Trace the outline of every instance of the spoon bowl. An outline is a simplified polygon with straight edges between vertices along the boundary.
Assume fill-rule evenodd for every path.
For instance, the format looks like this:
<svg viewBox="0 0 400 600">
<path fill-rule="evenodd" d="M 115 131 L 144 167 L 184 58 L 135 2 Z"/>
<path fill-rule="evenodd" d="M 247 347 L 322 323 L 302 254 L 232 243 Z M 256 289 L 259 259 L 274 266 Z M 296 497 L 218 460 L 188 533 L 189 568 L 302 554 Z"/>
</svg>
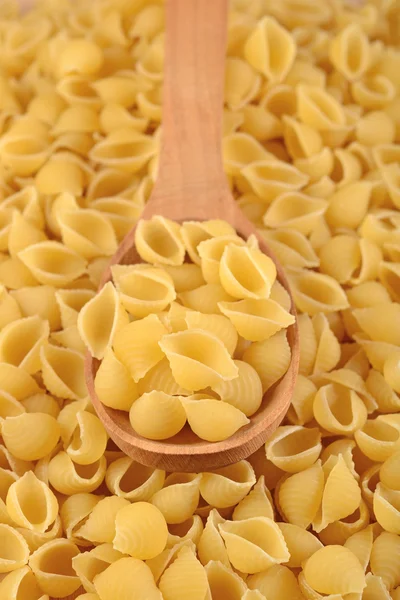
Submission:
<svg viewBox="0 0 400 600">
<path fill-rule="evenodd" d="M 221 152 L 221 133 L 227 13 L 227 0 L 168 0 L 167 5 L 166 61 L 163 97 L 163 126 L 158 174 L 153 191 L 142 215 L 142 219 L 148 219 L 157 214 L 179 222 L 221 219 L 228 222 L 244 240 L 251 235 L 256 235 L 260 249 L 275 262 L 278 280 L 291 296 L 291 314 L 296 315 L 294 303 L 284 271 L 263 239 L 240 210 L 229 188 L 224 174 Z M 95 392 L 94 379 L 100 362 L 88 354 L 86 360 L 86 380 L 92 402 L 110 437 L 124 453 L 143 465 L 164 469 L 169 472 L 200 472 L 222 467 L 246 458 L 261 446 L 281 422 L 290 404 L 299 364 L 299 346 L 297 321 L 287 329 L 287 337 L 291 350 L 291 362 L 286 373 L 278 383 L 265 393 L 260 409 L 250 418 L 250 423 L 224 441 L 211 443 L 199 439 L 186 425 L 180 433 L 165 441 L 154 441 L 141 437 L 131 427 L 127 413 L 109 408 L 100 402 Z M 131 264 L 142 262 L 135 248 L 135 227 L 123 241 L 103 276 L 102 285 L 111 280 L 111 266 L 115 264 Z"/>
</svg>

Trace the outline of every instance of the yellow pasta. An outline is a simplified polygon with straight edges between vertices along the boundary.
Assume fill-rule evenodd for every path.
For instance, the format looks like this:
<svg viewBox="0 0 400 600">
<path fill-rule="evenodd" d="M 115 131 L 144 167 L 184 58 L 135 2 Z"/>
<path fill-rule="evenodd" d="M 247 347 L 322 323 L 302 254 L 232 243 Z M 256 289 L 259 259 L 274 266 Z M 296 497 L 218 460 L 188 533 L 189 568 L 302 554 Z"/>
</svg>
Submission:
<svg viewBox="0 0 400 600">
<path fill-rule="evenodd" d="M 3 328 L 0 334 L 0 361 L 7 363 L 12 364 L 25 370 L 29 373 L 33 374 L 40 370 L 40 349 L 47 341 L 49 334 L 49 323 L 36 316 L 24 318 L 13 321 Z"/>
<path fill-rule="evenodd" d="M 42 347 L 41 354 L 42 376 L 48 390 L 55 395 L 61 397 L 75 400 L 84 398 L 87 394 L 84 376 L 84 356 L 78 352 L 64 348 L 49 345 Z"/>
<path fill-rule="evenodd" d="M 27 564 L 29 556 L 29 549 L 28 545 L 21 534 L 15 529 L 9 525 L 0 523 L 0 539 L 1 543 L 0 548 L 0 573 L 8 573 L 16 570 Z"/>
<path fill-rule="evenodd" d="M 144 560 L 153 558 L 161 553 L 164 549 L 166 545 L 168 533 L 166 522 L 163 515 L 154 505 L 148 503 L 138 502 L 122 508 L 117 514 L 115 524 L 116 533 L 113 542 L 114 548 L 125 554 Z"/>
<path fill-rule="evenodd" d="M 135 244 L 140 257 L 145 261 L 152 264 L 158 263 L 178 266 L 182 264 L 185 256 L 185 249 L 180 234 L 180 229 L 179 225 L 165 218 L 156 216 L 147 221 L 143 220 L 139 221 L 135 233 Z"/>
<path fill-rule="evenodd" d="M 269 204 L 278 196 L 286 192 L 295 192 L 300 190 L 308 184 L 309 177 L 293 166 L 277 159 L 270 159 L 256 161 L 243 168 L 241 172 L 243 176 L 248 182 L 255 194 L 261 198 L 265 203 Z"/>
<path fill-rule="evenodd" d="M 174 436 L 182 429 L 186 422 L 185 404 L 183 407 L 179 397 L 167 394 L 162 391 L 154 391 L 145 393 L 135 400 L 130 408 L 129 417 L 132 428 L 140 435 L 149 439 L 158 440 L 166 439 Z"/>
<path fill-rule="evenodd" d="M 94 586 L 98 596 L 104 600 L 112 600 L 116 595 L 122 600 L 128 600 L 133 593 L 142 600 L 146 599 L 151 600 L 162 600 L 161 593 L 157 588 L 150 568 L 141 560 L 129 557 L 129 558 L 124 557 L 114 562 L 95 578 Z"/>
<path fill-rule="evenodd" d="M 184 522 L 193 515 L 197 507 L 199 500 L 199 490 L 202 476 L 188 473 L 173 473 L 166 478 L 163 489 L 155 492 L 150 501 L 154 506 L 160 510 L 168 524 L 175 524 Z"/>
<path fill-rule="evenodd" d="M 85 590 L 90 594 L 94 594 L 96 600 L 98 597 L 95 593 L 94 578 L 101 574 L 109 565 L 124 557 L 125 556 L 113 548 L 111 544 L 101 544 L 90 551 L 79 554 L 73 558 L 72 563 L 73 568 Z"/>
<path fill-rule="evenodd" d="M 200 600 L 205 597 L 208 587 L 208 583 L 206 571 L 196 557 L 192 550 L 184 546 L 178 553 L 175 560 L 164 572 L 159 583 L 159 588 L 164 600 L 171 600 L 183 598 L 189 593 L 194 600 Z"/>
<path fill-rule="evenodd" d="M 232 435 L 243 426 L 248 424 L 249 420 L 243 412 L 231 404 L 223 401 L 208 397 L 203 394 L 195 394 L 191 396 L 182 397 L 181 402 L 185 411 L 187 420 L 193 432 L 200 438 L 212 442 L 223 441 Z"/>
<path fill-rule="evenodd" d="M 306 583 L 315 591 L 325 594 L 340 594 L 361 593 L 365 585 L 365 576 L 361 566 L 356 556 L 349 549 L 339 546 L 333 545 L 317 550 L 305 563 L 303 572 Z M 335 567 L 333 572 L 331 569 L 332 562 Z"/>
<path fill-rule="evenodd" d="M 242 358 L 243 361 L 251 365 L 257 372 L 262 382 L 263 392 L 265 392 L 285 374 L 289 366 L 291 357 L 290 348 L 284 330 L 276 334 L 267 340 L 253 343 L 249 348 L 244 351 Z M 265 355 L 270 357 L 267 364 L 265 360 Z"/>
<path fill-rule="evenodd" d="M 52 241 L 45 241 L 33 245 L 19 252 L 18 256 L 40 283 L 51 285 L 58 287 L 62 287 L 76 279 L 85 272 L 86 265 L 86 261 L 72 250 L 68 249 L 58 242 Z"/>
<path fill-rule="evenodd" d="M 47 414 L 46 413 L 23 413 L 14 417 L 7 417 L 2 426 L 2 435 L 6 448 L 16 457 L 22 460 L 37 460 L 49 454 L 56 446 L 60 437 L 60 428 L 55 418 Z"/>
<path fill-rule="evenodd" d="M 4 578 L 0 584 L 0 593 L 6 598 L 16 598 L 19 596 L 29 598 L 36 598 L 39 600 L 47 600 L 48 596 L 43 595 L 34 575 L 28 566 L 25 566 L 10 573 Z"/>
<path fill-rule="evenodd" d="M 105 476 L 107 464 L 104 455 L 97 461 L 89 465 L 79 465 L 74 463 L 65 451 L 61 451 L 49 461 L 48 472 L 49 481 L 54 488 L 59 492 L 63 494 L 69 495 L 82 492 L 89 493 L 97 489 L 101 484 Z"/>
<path fill-rule="evenodd" d="M 220 533 L 218 527 L 224 520 L 216 509 L 212 509 L 209 514 L 203 531 L 199 540 L 197 547 L 198 556 L 202 564 L 205 565 L 211 561 L 217 561 L 227 567 L 230 567 L 230 563 L 224 543 Z"/>
<path fill-rule="evenodd" d="M 42 546 L 31 555 L 29 559 L 29 565 L 35 575 L 41 589 L 45 593 L 52 595 L 56 594 L 60 597 L 65 597 L 75 592 L 80 586 L 80 581 L 73 568 L 72 563 L 73 558 L 79 554 L 79 550 L 77 546 L 68 540 L 62 539 L 58 539 L 47 543 Z"/>
<path fill-rule="evenodd" d="M 310 429 L 299 426 L 283 426 L 278 428 L 266 443 L 266 457 L 276 466 L 284 471 L 291 473 L 295 473 L 308 468 L 318 459 L 322 448 L 320 434 L 317 429 Z"/>
<path fill-rule="evenodd" d="M 238 376 L 234 379 L 230 381 L 222 381 L 217 383 L 213 388 L 223 401 L 230 404 L 244 413 L 248 417 L 255 413 L 261 405 L 262 399 L 262 382 L 256 370 L 249 364 L 240 360 L 234 360 L 235 364 L 238 369 Z"/>
<path fill-rule="evenodd" d="M 220 508 L 224 508 L 232 506 L 236 504 L 242 500 L 256 482 L 256 478 L 252 467 L 248 461 L 242 461 L 233 465 L 216 470 L 215 471 L 203 474 L 200 483 L 200 493 L 204 500 L 211 505 Z"/>
<path fill-rule="evenodd" d="M 147 501 L 158 491 L 163 487 L 165 479 L 165 472 L 161 470 L 145 467 L 137 463 L 127 456 L 124 456 L 114 461 L 108 466 L 105 479 L 107 487 L 111 493 L 131 501 Z"/>
<path fill-rule="evenodd" d="M 17 481 L 11 485 L 8 491 L 6 503 L 8 513 L 13 522 L 21 527 L 44 533 L 52 524 L 56 519 L 58 511 L 58 502 L 52 491 L 30 471 Z"/>
<path fill-rule="evenodd" d="M 237 331 L 243 338 L 253 341 L 261 341 L 266 340 L 282 329 L 294 323 L 294 317 L 285 310 L 279 303 L 269 299 L 258 299 L 248 298 L 234 302 L 220 302 L 219 307 L 222 313 L 230 319 Z"/>
</svg>

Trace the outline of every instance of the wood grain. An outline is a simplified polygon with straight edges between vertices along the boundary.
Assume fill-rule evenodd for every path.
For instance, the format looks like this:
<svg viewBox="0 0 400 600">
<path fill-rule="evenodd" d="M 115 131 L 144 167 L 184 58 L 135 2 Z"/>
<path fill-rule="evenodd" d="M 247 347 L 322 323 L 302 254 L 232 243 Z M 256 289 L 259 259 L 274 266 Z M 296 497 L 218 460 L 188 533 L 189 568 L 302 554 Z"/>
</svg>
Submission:
<svg viewBox="0 0 400 600">
<path fill-rule="evenodd" d="M 271 257 L 276 265 L 278 279 L 290 294 L 289 286 L 282 268 L 254 227 L 241 212 L 231 194 L 223 170 L 221 150 L 221 133 L 227 18 L 227 0 L 168 0 L 167 8 L 166 56 L 163 107 L 163 130 L 158 177 L 152 195 L 144 210 L 143 219 L 159 213 L 176 221 L 219 218 L 227 221 L 246 239 L 252 234 L 257 236 L 261 250 Z M 258 449 L 281 422 L 290 404 L 298 369 L 299 355 L 298 329 L 296 323 L 286 331 L 292 354 L 291 362 L 287 373 L 277 385 L 265 395 L 261 407 L 248 425 L 223 442 L 211 443 L 200 440 L 187 427 L 175 437 L 164 442 L 148 440 L 136 434 L 131 428 L 127 414 L 104 406 L 95 395 L 94 379 L 99 363 L 88 354 L 86 361 L 86 375 L 89 392 L 96 410 L 110 436 L 125 453 L 144 465 L 175 471 L 199 472 L 224 466 L 245 458 Z M 141 261 L 134 247 L 134 228 L 123 241 L 110 264 L 130 264 Z M 102 284 L 111 279 L 111 271 L 107 268 Z M 295 308 L 292 300 L 291 312 L 295 315 Z"/>
</svg>

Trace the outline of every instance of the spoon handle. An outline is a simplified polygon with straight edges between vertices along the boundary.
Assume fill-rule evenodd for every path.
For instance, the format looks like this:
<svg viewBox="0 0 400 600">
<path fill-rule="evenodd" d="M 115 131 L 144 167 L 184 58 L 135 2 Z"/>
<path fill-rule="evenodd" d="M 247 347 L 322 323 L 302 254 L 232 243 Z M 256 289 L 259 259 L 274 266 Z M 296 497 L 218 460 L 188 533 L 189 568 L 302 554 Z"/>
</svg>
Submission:
<svg viewBox="0 0 400 600">
<path fill-rule="evenodd" d="M 227 184 L 223 170 L 221 150 L 222 120 L 227 22 L 227 0 L 167 0 L 166 52 L 165 73 L 163 92 L 163 116 L 159 171 L 149 209 L 154 214 L 158 205 L 161 213 L 172 218 L 209 218 L 216 212 L 214 204 L 218 202 L 219 190 L 227 191 Z"/>
</svg>

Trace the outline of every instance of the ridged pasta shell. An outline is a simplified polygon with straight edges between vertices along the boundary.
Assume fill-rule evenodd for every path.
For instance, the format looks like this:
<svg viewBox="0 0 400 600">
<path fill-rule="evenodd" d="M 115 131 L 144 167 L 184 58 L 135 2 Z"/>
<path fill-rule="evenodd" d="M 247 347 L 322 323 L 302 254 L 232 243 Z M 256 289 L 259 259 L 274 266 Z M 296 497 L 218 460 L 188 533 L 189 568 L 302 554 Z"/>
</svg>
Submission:
<svg viewBox="0 0 400 600">
<path fill-rule="evenodd" d="M 343 438 L 335 441 L 326 446 L 322 452 L 321 457 L 323 463 L 325 463 L 331 455 L 337 456 L 342 455 L 343 458 L 348 468 L 352 474 L 356 479 L 359 479 L 359 475 L 356 470 L 355 465 L 353 454 L 356 444 L 352 439 Z"/>
<path fill-rule="evenodd" d="M 150 502 L 160 510 L 168 524 L 178 524 L 183 522 L 193 516 L 199 502 L 201 474 L 181 473 L 173 473 L 168 476 L 165 481 L 164 487 L 158 491 L 151 497 Z"/>
<path fill-rule="evenodd" d="M 365 576 L 362 568 L 356 556 L 348 549 L 341 546 L 333 545 L 318 549 L 306 562 L 303 568 L 304 576 L 307 583 L 316 591 L 323 594 L 340 594 L 361 593 L 365 586 Z"/>
<path fill-rule="evenodd" d="M 205 568 L 211 595 L 213 600 L 224 600 L 224 598 L 228 598 L 231 600 L 242 600 L 243 595 L 246 591 L 247 587 L 242 578 L 231 569 L 216 561 L 209 561 Z"/>
<path fill-rule="evenodd" d="M 153 367 L 163 358 L 163 349 L 160 342 L 168 332 L 157 316 L 152 314 L 142 319 L 130 323 L 117 332 L 114 338 L 113 347 L 116 356 L 119 361 L 127 367 L 134 381 L 137 382 Z"/>
<path fill-rule="evenodd" d="M 234 362 L 238 370 L 238 377 L 230 381 L 222 381 L 217 383 L 213 388 L 223 401 L 228 403 L 243 412 L 246 416 L 250 416 L 258 410 L 261 404 L 263 395 L 261 379 L 255 369 L 249 364 L 239 360 L 235 360 Z"/>
<path fill-rule="evenodd" d="M 366 308 L 354 309 L 353 314 L 362 330 L 374 341 L 378 341 L 385 342 L 389 344 L 400 345 L 400 336 L 396 328 L 392 328 L 391 324 L 398 322 L 400 315 L 400 305 L 396 303 L 390 303 L 385 305 L 384 312 L 379 305 Z"/>
<path fill-rule="evenodd" d="M 87 411 L 79 411 L 76 416 L 76 427 L 73 432 L 71 439 L 66 449 L 67 453 L 76 464 L 85 465 L 89 465 L 100 459 L 103 455 L 107 446 L 108 437 L 103 425 L 98 417 Z"/>
<path fill-rule="evenodd" d="M 291 67 L 296 55 L 296 46 L 294 40 L 287 30 L 278 23 L 274 18 L 268 16 L 259 21 L 254 30 L 247 40 L 244 49 L 244 54 L 247 61 L 256 69 L 265 75 L 270 82 L 278 83 L 284 80 Z M 277 48 L 280 48 L 280 52 L 277 52 Z"/>
<path fill-rule="evenodd" d="M 71 290 L 58 290 L 55 294 L 56 299 L 60 312 L 62 325 L 64 329 L 77 325 L 77 322 L 79 313 L 86 303 L 94 297 L 94 291 L 83 289 L 73 289 Z"/>
<path fill-rule="evenodd" d="M 400 451 L 391 455 L 381 466 L 379 474 L 381 483 L 392 490 L 400 491 Z"/>
<path fill-rule="evenodd" d="M 56 498 L 53 493 L 47 485 L 37 479 L 33 472 L 27 472 L 18 480 L 13 483 L 8 490 L 6 504 L 8 513 L 10 517 L 18 526 L 40 532 L 44 533 L 56 519 L 58 512 L 58 503 Z"/>
<path fill-rule="evenodd" d="M 277 523 L 284 536 L 285 540 L 290 556 L 290 558 L 286 564 L 289 568 L 300 568 L 304 562 L 318 550 L 324 546 L 322 544 L 315 535 L 296 525 L 288 523 Z"/>
<path fill-rule="evenodd" d="M 97 593 L 102 600 L 113 600 L 117 597 L 120 600 L 127 600 L 134 594 L 138 600 L 162 600 L 162 596 L 155 583 L 151 570 L 143 561 L 131 557 L 127 558 L 122 558 L 113 563 L 104 571 L 94 578 L 94 584 Z"/>
<path fill-rule="evenodd" d="M 241 461 L 237 463 L 211 472 L 203 473 L 200 483 L 200 492 L 205 501 L 212 506 L 218 508 L 224 508 L 236 505 L 244 498 L 256 482 L 256 478 L 252 467 L 248 461 Z"/>
<path fill-rule="evenodd" d="M 326 528 L 319 532 L 319 538 L 325 545 L 334 544 L 343 545 L 346 540 L 353 534 L 362 530 L 369 524 L 370 518 L 368 506 L 362 498 L 359 507 L 350 515 L 344 518 L 329 524 Z"/>
<path fill-rule="evenodd" d="M 28 545 L 21 534 L 15 529 L 9 525 L 0 523 L 0 573 L 8 573 L 24 566 L 28 562 L 29 554 L 29 550 Z"/>
<path fill-rule="evenodd" d="M 349 516 L 359 507 L 361 499 L 361 491 L 356 480 L 349 470 L 342 456 L 331 456 L 323 466 L 325 481 L 321 504 L 317 513 L 313 520 L 313 528 L 316 532 L 320 532 L 331 523 Z M 340 494 L 337 493 L 340 488 Z"/>
<path fill-rule="evenodd" d="M 230 567 L 230 563 L 224 543 L 220 533 L 218 527 L 224 520 L 216 509 L 212 509 L 208 516 L 206 524 L 197 546 L 197 550 L 199 558 L 202 564 L 205 565 L 211 561 L 218 561 L 226 567 Z"/>
<path fill-rule="evenodd" d="M 276 197 L 287 192 L 297 191 L 303 188 L 309 182 L 309 177 L 292 165 L 277 159 L 266 159 L 268 160 L 256 161 L 243 168 L 241 173 L 253 190 L 266 204 L 270 204 Z"/>
<path fill-rule="evenodd" d="M 291 354 L 290 347 L 287 340 L 285 331 L 281 331 L 276 334 L 267 340 L 253 343 L 249 348 L 244 351 L 242 359 L 253 367 L 257 372 L 261 380 L 264 392 L 270 388 L 275 383 L 285 374 L 289 366 L 291 358 Z"/>
<path fill-rule="evenodd" d="M 187 251 L 194 264 L 200 265 L 201 260 L 197 250 L 200 243 L 211 238 L 221 236 L 235 236 L 236 233 L 232 226 L 222 220 L 216 219 L 202 222 L 194 221 L 187 221 L 183 223 L 181 230 L 181 234 Z"/>
<path fill-rule="evenodd" d="M 0 363 L 0 387 L 2 391 L 7 393 L 16 399 L 20 401 L 30 396 L 39 392 L 40 388 L 34 378 L 23 369 L 7 363 Z"/>
<path fill-rule="evenodd" d="M 55 287 L 62 287 L 83 275 L 86 269 L 86 260 L 73 251 L 67 248 L 60 243 L 55 241 L 45 241 L 30 246 L 18 253 L 18 257 L 40 283 L 51 285 Z"/>
<path fill-rule="evenodd" d="M 97 461 L 90 465 L 75 465 L 66 452 L 60 451 L 50 462 L 48 468 L 48 475 L 50 483 L 59 493 L 69 495 L 84 492 L 90 493 L 97 489 L 101 484 L 105 476 L 106 470 L 106 458 L 103 456 Z"/>
<path fill-rule="evenodd" d="M 280 426 L 277 429 L 265 444 L 266 456 L 273 464 L 284 471 L 291 473 L 295 473 L 311 467 L 319 457 L 322 447 L 319 429 L 305 428 L 301 426 Z"/>
<path fill-rule="evenodd" d="M 0 422 L 8 417 L 17 416 L 25 412 L 26 412 L 24 406 L 12 396 L 6 392 L 0 392 Z"/>
<path fill-rule="evenodd" d="M 320 426 L 328 431 L 337 435 L 352 435 L 366 423 L 368 414 L 367 409 L 363 401 L 354 391 L 337 384 L 329 384 L 320 388 L 314 397 L 313 406 L 314 416 Z"/>
<path fill-rule="evenodd" d="M 333 278 L 323 274 L 304 269 L 291 269 L 288 273 L 293 295 L 297 308 L 301 311 L 313 315 L 319 312 L 327 313 L 345 309 L 349 306 L 346 295 L 338 283 Z"/>
<path fill-rule="evenodd" d="M 363 597 L 367 600 L 392 600 L 392 597 L 386 587 L 383 581 L 380 577 L 376 576 L 371 573 L 367 573 L 366 578 L 366 586 L 363 592 Z"/>
<path fill-rule="evenodd" d="M 307 529 L 316 516 L 322 500 L 324 485 L 324 474 L 320 462 L 318 461 L 313 465 L 305 470 L 290 476 L 282 482 L 276 492 L 279 504 L 278 508 L 282 515 L 288 522 L 303 528 Z"/>
<path fill-rule="evenodd" d="M 197 559 L 193 551 L 190 548 L 184 547 L 179 551 L 175 560 L 164 572 L 159 582 L 159 588 L 163 596 L 164 600 L 181 600 L 189 595 L 194 600 L 204 600 L 208 587 L 207 574 L 200 562 Z"/>
<path fill-rule="evenodd" d="M 9 514 L 6 505 L 6 499 L 8 491 L 12 484 L 18 479 L 18 475 L 10 470 L 0 467 L 0 522 L 14 527 L 14 523 Z"/>
<path fill-rule="evenodd" d="M 107 406 L 115 409 L 127 411 L 131 408 L 133 402 L 138 398 L 139 394 L 137 385 L 133 380 L 128 370 L 116 357 L 112 349 L 108 348 L 105 352 L 104 357 L 95 376 L 94 385 L 96 393 L 100 401 Z"/>
<path fill-rule="evenodd" d="M 256 573 L 264 570 L 275 564 L 288 561 L 290 557 L 283 535 L 277 525 L 270 519 L 266 517 L 255 517 L 242 521 L 237 521 L 233 522 L 227 521 L 218 526 L 224 541 L 227 549 L 229 560 L 236 569 L 245 573 Z"/>
<path fill-rule="evenodd" d="M 166 309 L 176 296 L 172 279 L 167 272 L 160 268 L 140 264 L 130 268 L 125 267 L 126 271 L 118 272 L 116 265 L 113 269 L 113 277 L 117 288 L 120 294 L 120 300 L 127 311 L 134 316 L 140 318 L 146 317 L 152 313 Z"/>
<path fill-rule="evenodd" d="M 400 430 L 399 425 L 386 419 L 386 415 L 381 415 L 374 419 L 367 420 L 363 428 L 355 432 L 354 437 L 358 446 L 367 457 L 376 462 L 383 462 L 400 449 Z"/>
<path fill-rule="evenodd" d="M 186 390 L 177 384 L 173 377 L 171 369 L 167 358 L 164 358 L 153 367 L 138 383 L 138 390 L 140 394 L 148 393 L 154 391 L 161 391 L 167 394 L 174 395 L 190 395 L 190 391 Z"/>
<path fill-rule="evenodd" d="M 15 417 L 9 417 L 2 423 L 2 436 L 7 449 L 17 458 L 28 461 L 41 459 L 51 452 L 56 446 L 60 437 L 60 428 L 55 418 L 45 413 L 23 413 Z"/>
<path fill-rule="evenodd" d="M 372 466 L 366 469 L 361 475 L 360 480 L 360 484 L 363 498 L 372 512 L 373 509 L 373 495 L 377 485 L 379 482 L 379 477 L 380 463 L 372 463 Z"/>
<path fill-rule="evenodd" d="M 62 539 L 56 539 L 43 545 L 30 556 L 29 565 L 35 576 L 42 591 L 52 596 L 64 597 L 75 592 L 80 586 L 80 581 L 72 566 L 72 559 L 79 554 L 79 550 L 77 546 L 68 540 Z"/>
<path fill-rule="evenodd" d="M 266 226 L 274 229 L 289 228 L 308 236 L 314 229 L 317 222 L 325 212 L 327 208 L 327 204 L 325 200 L 314 198 L 298 192 L 288 192 L 280 195 L 274 200 L 267 210 L 263 217 L 263 222 Z"/>
<path fill-rule="evenodd" d="M 48 596 L 43 596 L 40 588 L 32 571 L 28 566 L 24 566 L 6 575 L 4 579 L 0 583 L 0 593 L 2 598 L 17 598 L 22 595 L 22 599 L 28 590 L 32 598 L 36 598 L 39 600 L 47 600 Z"/>
<path fill-rule="evenodd" d="M 191 541 L 197 546 L 198 543 L 204 528 L 203 522 L 200 516 L 195 513 L 192 517 L 180 524 L 170 524 L 168 527 L 167 547 L 173 547 L 178 544 Z"/>
<path fill-rule="evenodd" d="M 78 576 L 84 588 L 87 592 L 95 595 L 95 599 L 97 600 L 98 596 L 95 592 L 95 587 L 93 582 L 94 578 L 106 570 L 109 565 L 124 557 L 120 552 L 113 548 L 111 544 L 102 544 L 89 551 L 79 554 L 72 559 L 72 565 L 75 572 Z"/>
<path fill-rule="evenodd" d="M 300 158 L 307 158 L 319 152 L 322 148 L 322 140 L 318 131 L 307 125 L 298 121 L 289 115 L 284 115 L 283 120 L 283 131 L 285 144 L 289 153 L 293 159 Z"/>
<path fill-rule="evenodd" d="M 369 413 L 374 412 L 377 408 L 377 404 L 374 397 L 369 393 L 361 375 L 347 367 L 338 369 L 324 375 L 323 378 L 333 383 L 352 390 L 356 392 L 358 396 L 362 399 Z"/>
<path fill-rule="evenodd" d="M 3 468 L 14 473 L 18 476 L 21 476 L 28 471 L 34 469 L 34 466 L 32 462 L 19 459 L 12 454 L 4 445 L 0 444 L 0 468 Z"/>
<path fill-rule="evenodd" d="M 186 413 L 179 397 L 168 394 L 161 391 L 153 391 L 145 393 L 135 400 L 130 409 L 129 418 L 132 428 L 140 435 L 146 438 L 156 440 L 163 440 L 174 436 L 183 428 L 186 422 Z"/>
<path fill-rule="evenodd" d="M 182 547 L 187 547 L 195 551 L 196 549 L 194 543 L 190 540 L 187 540 L 180 542 L 171 547 L 167 547 L 163 552 L 153 559 L 150 559 L 146 561 L 147 566 L 149 567 L 153 575 L 154 579 L 157 583 L 165 570 L 175 559 L 177 554 Z"/>
<path fill-rule="evenodd" d="M 390 590 L 400 585 L 400 566 L 398 561 L 398 557 L 400 542 L 400 538 L 398 535 L 384 531 L 376 538 L 372 546 L 370 561 L 371 572 L 375 575 L 381 577 L 388 589 Z"/>
<path fill-rule="evenodd" d="M 243 412 L 232 405 L 226 402 L 212 398 L 206 397 L 202 394 L 194 394 L 193 396 L 181 397 L 181 403 L 185 411 L 187 420 L 193 432 L 202 439 L 212 442 L 222 441 L 228 438 L 235 433 L 241 427 L 249 423 L 249 421 Z"/>
<path fill-rule="evenodd" d="M 238 337 L 235 327 L 232 324 L 229 319 L 221 315 L 208 315 L 195 311 L 187 311 L 184 318 L 189 329 L 201 329 L 210 332 L 221 340 L 226 347 L 230 355 L 234 355 L 233 354 L 237 345 Z"/>
<path fill-rule="evenodd" d="M 0 321 L 0 325 L 4 326 L 9 322 L 23 316 L 27 317 L 36 315 L 49 322 L 51 331 L 59 330 L 61 326 L 60 314 L 55 295 L 55 288 L 47 285 L 42 286 L 21 288 L 17 290 L 13 290 L 9 298 L 15 301 L 13 311 L 7 318 L 7 322 Z M 7 307 L 6 299 L 2 295 L 0 298 L 0 308 L 5 309 L 4 318 L 7 314 L 11 307 Z M 13 312 L 17 305 L 20 314 L 18 316 Z"/>
<path fill-rule="evenodd" d="M 317 391 L 317 388 L 314 383 L 303 375 L 299 374 L 294 389 L 291 403 L 287 415 L 289 421 L 296 425 L 304 425 L 313 419 L 313 403 L 314 397 Z"/>
<path fill-rule="evenodd" d="M 396 392 L 400 394 L 400 352 L 394 352 L 386 359 L 384 364 L 383 371 L 384 377 L 389 386 Z"/>
<path fill-rule="evenodd" d="M 204 284 L 205 282 L 200 268 L 197 264 L 185 263 L 178 266 L 173 266 L 165 265 L 164 267 L 165 271 L 169 274 L 173 281 L 175 290 L 179 294 L 186 291 L 192 290 Z"/>
<path fill-rule="evenodd" d="M 165 472 L 161 470 L 143 466 L 133 460 L 129 457 L 123 456 L 110 464 L 107 469 L 106 478 L 106 485 L 111 493 L 131 501 L 147 501 L 158 491 L 163 487 L 165 479 Z"/>
<path fill-rule="evenodd" d="M 160 348 L 167 355 L 174 378 L 179 385 L 187 389 L 196 391 L 211 386 L 220 381 L 225 381 L 233 379 L 238 375 L 238 371 L 225 346 L 216 336 L 200 329 L 194 329 L 164 336 L 159 343 Z"/>
<path fill-rule="evenodd" d="M 8 292 L 4 286 L 0 284 L 0 312 L 1 310 L 0 325 L 1 329 L 10 323 L 18 319 L 22 316 L 20 308 L 16 299 L 10 294 Z"/>
<path fill-rule="evenodd" d="M 93 494 L 85 493 L 78 493 L 67 498 L 63 503 L 60 509 L 60 513 L 62 528 L 67 538 L 74 543 L 82 546 L 91 545 L 87 541 L 82 538 L 78 532 L 91 514 L 97 503 L 101 500 L 101 496 L 97 496 Z"/>
<path fill-rule="evenodd" d="M 379 482 L 374 492 L 373 505 L 374 513 L 377 521 L 386 531 L 397 534 L 400 534 L 400 491 L 391 489 Z"/>
<path fill-rule="evenodd" d="M 270 299 L 251 299 L 249 298 L 235 302 L 220 302 L 219 307 L 222 313 L 228 317 L 232 322 L 239 334 L 246 339 L 252 341 L 262 341 L 268 339 L 283 328 L 285 328 L 294 323 L 294 317 L 284 309 L 276 302 Z"/>
<path fill-rule="evenodd" d="M 259 596 L 254 596 L 254 600 L 260 598 L 260 600 L 266 598 L 265 593 L 271 593 L 279 600 L 283 600 L 289 597 L 294 600 L 303 600 L 304 598 L 299 585 L 294 574 L 286 566 L 280 565 L 275 565 L 265 571 L 249 576 L 246 581 L 249 588 L 254 591 L 248 592 L 254 594 L 258 592 Z M 329 600 L 334 599 L 330 595 Z M 247 596 L 242 597 L 247 599 Z M 253 599 L 253 596 L 248 597 Z"/>
<path fill-rule="evenodd" d="M 300 314 L 298 317 L 299 337 L 300 345 L 300 354 L 299 373 L 302 375 L 311 375 L 318 346 L 316 335 L 311 317 L 307 314 Z"/>
<path fill-rule="evenodd" d="M 185 250 L 180 234 L 180 225 L 172 221 L 161 216 L 153 216 L 150 220 L 139 220 L 135 233 L 135 241 L 136 249 L 143 261 L 153 264 L 180 265 L 184 262 Z"/>
<path fill-rule="evenodd" d="M 347 80 L 352 81 L 361 77 L 368 70 L 370 63 L 371 55 L 367 36 L 358 23 L 347 25 L 332 41 L 330 47 L 330 59 L 335 68 L 346 77 Z"/>
<path fill-rule="evenodd" d="M 270 493 L 265 484 L 264 476 L 260 476 L 257 482 L 247 496 L 246 496 L 238 503 L 233 512 L 232 519 L 234 521 L 247 519 L 253 517 L 265 516 L 273 520 L 274 518 L 274 511 L 272 498 Z"/>
<path fill-rule="evenodd" d="M 115 519 L 118 512 L 123 508 L 129 505 L 128 500 L 115 496 L 109 496 L 111 497 L 101 498 L 95 503 L 91 512 L 87 516 L 86 520 L 83 520 L 83 524 L 76 530 L 76 536 L 94 543 L 106 543 L 111 544 L 115 536 Z M 85 497 L 90 496 L 82 493 L 80 496 Z"/>
<path fill-rule="evenodd" d="M 84 375 L 84 358 L 82 354 L 72 350 L 51 345 L 41 347 L 42 376 L 47 389 L 56 396 L 69 399 L 76 400 L 84 398 L 87 394 L 87 390 Z"/>
<path fill-rule="evenodd" d="M 352 551 L 359 560 L 362 567 L 366 572 L 370 559 L 370 557 L 374 540 L 374 525 L 369 525 L 364 529 L 351 535 L 344 543 L 344 546 Z"/>
<path fill-rule="evenodd" d="M 113 543 L 114 548 L 125 554 L 144 560 L 154 558 L 160 554 L 166 547 L 168 532 L 167 524 L 163 515 L 157 507 L 152 504 L 144 502 L 136 502 L 123 508 L 117 513 L 115 521 L 115 529 L 116 531 Z"/>
</svg>

